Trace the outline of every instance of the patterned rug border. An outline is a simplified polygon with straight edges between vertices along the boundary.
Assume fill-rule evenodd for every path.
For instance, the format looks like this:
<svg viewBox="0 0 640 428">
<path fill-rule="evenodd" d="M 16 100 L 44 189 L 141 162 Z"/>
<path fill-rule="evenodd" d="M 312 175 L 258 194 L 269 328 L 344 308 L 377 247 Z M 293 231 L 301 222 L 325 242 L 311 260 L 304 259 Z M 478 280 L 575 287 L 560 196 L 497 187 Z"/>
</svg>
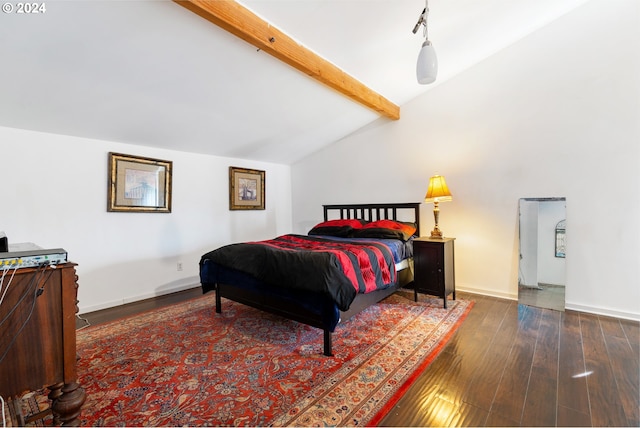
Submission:
<svg viewBox="0 0 640 428">
<path fill-rule="evenodd" d="M 328 391 L 313 389 L 307 394 L 307 398 L 298 400 L 289 412 L 271 420 L 270 426 L 318 426 L 322 424 L 326 426 L 377 426 L 393 408 L 410 387 L 447 345 L 449 340 L 464 321 L 474 305 L 475 301 L 460 299 L 451 302 L 448 309 L 442 308 L 442 300 L 431 296 L 425 297 L 418 303 L 413 302 L 413 293 L 408 290 L 402 290 L 377 304 L 381 304 L 394 297 L 404 298 L 417 305 L 411 309 L 418 311 L 410 319 L 404 320 L 404 325 L 399 330 L 401 335 L 411 324 L 418 322 L 433 309 L 446 311 L 446 315 L 438 321 L 438 326 L 420 341 L 421 346 L 415 348 L 394 371 L 395 375 L 387 375 L 384 382 L 379 384 L 367 400 L 356 405 L 352 403 L 348 406 L 340 409 L 345 413 L 337 423 L 331 417 L 332 412 L 337 412 L 331 397 L 341 393 L 348 395 L 349 389 L 346 385 L 341 391 L 336 391 L 337 385 L 330 386 Z M 380 362 L 380 356 L 389 355 L 384 351 L 393 347 L 394 336 L 384 341 L 377 340 L 373 347 L 359 355 L 358 359 L 364 358 L 365 362 Z M 352 382 L 357 373 L 367 372 L 365 366 L 356 360 L 350 360 L 332 376 L 341 379 L 341 384 Z M 450 317 L 456 318 L 455 324 L 445 324 Z M 440 337 L 437 332 L 445 328 L 447 332 Z M 352 375 L 346 376 L 340 371 L 349 371 Z M 434 335 L 436 341 L 432 344 L 428 344 Z M 379 410 L 374 409 L 379 405 L 383 405 Z M 327 418 L 332 419 L 328 423 Z M 415 365 L 410 363 L 416 361 Z"/>
<path fill-rule="evenodd" d="M 465 320 L 474 306 L 475 301 L 467 301 L 468 303 L 463 313 L 449 331 L 448 333 L 441 338 L 436 348 L 416 367 L 411 375 L 383 406 L 368 422 L 368 426 L 379 426 L 380 423 L 395 406 L 409 389 L 422 374 L 439 355 L 449 342 L 451 338 L 457 331 L 460 326 Z"/>
</svg>

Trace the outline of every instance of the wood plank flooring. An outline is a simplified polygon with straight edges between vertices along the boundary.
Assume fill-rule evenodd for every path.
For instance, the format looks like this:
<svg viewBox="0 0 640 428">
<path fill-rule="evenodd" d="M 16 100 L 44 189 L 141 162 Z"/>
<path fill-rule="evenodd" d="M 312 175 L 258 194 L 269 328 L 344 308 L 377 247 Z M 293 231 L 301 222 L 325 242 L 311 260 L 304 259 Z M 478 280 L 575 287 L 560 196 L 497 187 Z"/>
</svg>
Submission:
<svg viewBox="0 0 640 428">
<path fill-rule="evenodd" d="M 569 311 L 561 312 L 522 305 L 514 301 L 458 292 L 458 298 L 474 300 L 476 304 L 465 321 L 439 356 L 416 381 L 382 422 L 383 426 L 640 426 L 640 323 L 631 321 Z M 108 321 L 201 295 L 200 288 L 84 315 L 93 324 Z"/>
</svg>

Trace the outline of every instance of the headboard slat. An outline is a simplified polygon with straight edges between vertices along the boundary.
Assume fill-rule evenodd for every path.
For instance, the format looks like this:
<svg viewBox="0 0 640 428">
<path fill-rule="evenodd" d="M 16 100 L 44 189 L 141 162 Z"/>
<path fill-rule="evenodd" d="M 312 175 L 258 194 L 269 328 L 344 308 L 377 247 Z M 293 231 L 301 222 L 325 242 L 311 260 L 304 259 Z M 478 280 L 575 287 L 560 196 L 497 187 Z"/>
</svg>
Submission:
<svg viewBox="0 0 640 428">
<path fill-rule="evenodd" d="M 415 235 L 420 237 L 420 203 L 382 203 L 380 204 L 345 204 L 323 205 L 324 213 L 324 220 L 326 221 L 337 215 L 341 219 L 362 219 L 367 221 L 384 220 L 382 219 L 415 222 L 417 226 Z"/>
</svg>

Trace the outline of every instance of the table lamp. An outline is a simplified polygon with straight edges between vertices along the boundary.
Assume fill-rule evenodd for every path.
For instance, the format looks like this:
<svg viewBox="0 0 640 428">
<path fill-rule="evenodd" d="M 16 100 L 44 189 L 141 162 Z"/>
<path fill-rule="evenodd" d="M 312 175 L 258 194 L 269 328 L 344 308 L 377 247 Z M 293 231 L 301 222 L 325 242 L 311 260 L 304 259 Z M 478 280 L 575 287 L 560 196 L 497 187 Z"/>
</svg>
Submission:
<svg viewBox="0 0 640 428">
<path fill-rule="evenodd" d="M 439 216 L 439 202 L 452 201 L 452 196 L 446 184 L 444 177 L 439 175 L 435 175 L 430 178 L 427 192 L 425 198 L 425 202 L 430 203 L 434 203 L 434 211 L 435 226 L 431 233 L 431 238 L 442 239 L 443 235 L 438 226 Z"/>
</svg>

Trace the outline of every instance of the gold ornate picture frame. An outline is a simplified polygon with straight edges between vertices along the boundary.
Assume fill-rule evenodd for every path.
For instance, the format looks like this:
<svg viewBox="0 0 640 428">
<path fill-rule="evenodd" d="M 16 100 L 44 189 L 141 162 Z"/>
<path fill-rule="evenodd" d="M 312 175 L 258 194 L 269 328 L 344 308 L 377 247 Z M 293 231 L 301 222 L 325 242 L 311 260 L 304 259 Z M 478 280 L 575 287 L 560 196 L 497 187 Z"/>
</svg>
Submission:
<svg viewBox="0 0 640 428">
<path fill-rule="evenodd" d="M 109 152 L 109 183 L 107 212 L 146 212 L 171 213 L 172 161 L 168 161 Z"/>
<path fill-rule="evenodd" d="M 265 171 L 234 167 L 229 167 L 229 210 L 265 210 Z"/>
</svg>

